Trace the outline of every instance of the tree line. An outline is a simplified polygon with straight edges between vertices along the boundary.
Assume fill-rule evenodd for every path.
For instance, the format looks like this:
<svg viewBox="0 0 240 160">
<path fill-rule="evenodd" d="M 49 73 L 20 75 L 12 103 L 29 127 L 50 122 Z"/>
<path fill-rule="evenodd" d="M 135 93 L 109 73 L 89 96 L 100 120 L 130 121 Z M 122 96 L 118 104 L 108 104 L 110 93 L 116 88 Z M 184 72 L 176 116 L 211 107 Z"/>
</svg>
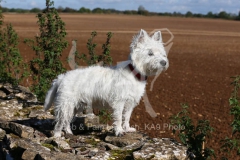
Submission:
<svg viewBox="0 0 240 160">
<path fill-rule="evenodd" d="M 220 13 L 215 13 L 211 12 L 211 11 L 206 14 L 196 13 L 189 11 L 185 13 L 177 12 L 151 12 L 147 10 L 141 5 L 138 8 L 138 10 L 126 10 L 122 11 L 114 9 L 95 8 L 91 10 L 91 9 L 83 7 L 76 9 L 68 7 L 62 8 L 64 7 L 58 6 L 60 7 L 56 8 L 59 13 L 82 13 L 89 14 L 87 13 L 100 14 L 118 14 L 135 15 L 154 16 L 162 16 L 181 17 L 189 17 L 208 18 L 216 18 L 234 20 L 240 20 L 240 10 L 238 14 L 236 14 L 228 13 L 224 11 L 218 12 Z M 28 9 L 14 8 L 10 8 L 2 7 L 2 12 L 6 12 L 25 13 L 38 13 L 44 11 L 45 9 L 36 8 Z"/>
</svg>

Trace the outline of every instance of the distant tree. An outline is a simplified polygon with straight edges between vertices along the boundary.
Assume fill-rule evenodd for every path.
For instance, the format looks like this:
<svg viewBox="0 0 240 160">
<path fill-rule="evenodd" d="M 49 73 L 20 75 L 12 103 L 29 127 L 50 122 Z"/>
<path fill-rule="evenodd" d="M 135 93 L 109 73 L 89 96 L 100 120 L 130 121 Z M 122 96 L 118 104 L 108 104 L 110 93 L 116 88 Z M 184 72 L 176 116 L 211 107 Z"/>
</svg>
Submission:
<svg viewBox="0 0 240 160">
<path fill-rule="evenodd" d="M 17 8 L 15 9 L 16 8 L 12 8 L 8 10 L 10 11 L 9 12 L 23 13 L 26 13 L 30 11 L 26 9 Z"/>
<path fill-rule="evenodd" d="M 149 15 L 149 13 L 141 4 L 138 8 L 138 14 L 143 15 Z"/>
<path fill-rule="evenodd" d="M 10 10 L 8 8 L 4 7 L 2 7 L 2 12 L 8 12 Z"/>
<path fill-rule="evenodd" d="M 15 12 L 17 11 L 13 8 L 11 8 L 10 7 L 9 12 Z"/>
<path fill-rule="evenodd" d="M 224 11 L 221 11 L 218 15 L 219 18 L 226 19 L 230 19 L 230 15 Z"/>
<path fill-rule="evenodd" d="M 204 17 L 202 14 L 198 13 L 197 14 L 193 14 L 193 17 L 198 17 L 199 18 Z"/>
<path fill-rule="evenodd" d="M 100 8 L 96 8 L 92 10 L 92 13 L 103 13 L 103 10 Z"/>
<path fill-rule="evenodd" d="M 158 15 L 163 16 L 172 16 L 172 13 L 168 12 L 163 12 L 165 13 L 158 13 Z"/>
<path fill-rule="evenodd" d="M 61 6 L 60 5 L 57 9 L 58 12 L 63 12 L 64 8 Z"/>
<path fill-rule="evenodd" d="M 129 10 L 125 10 L 124 12 L 123 10 L 123 14 L 131 15 L 133 13 Z"/>
<path fill-rule="evenodd" d="M 182 13 L 178 12 L 173 12 L 172 16 L 173 14 L 173 16 L 182 17 L 184 15 Z"/>
<path fill-rule="evenodd" d="M 140 5 L 138 8 L 138 11 L 142 12 L 140 11 L 145 11 L 145 10 L 144 6 Z"/>
<path fill-rule="evenodd" d="M 206 16 L 206 17 L 210 18 L 214 18 L 214 14 L 212 12 L 208 12 Z"/>
<path fill-rule="evenodd" d="M 30 10 L 30 12 L 34 13 L 38 13 L 41 12 L 41 9 L 39 8 L 34 8 Z"/>
<path fill-rule="evenodd" d="M 184 15 L 187 17 L 193 17 L 193 15 L 191 11 L 189 11 Z"/>
<path fill-rule="evenodd" d="M 239 10 L 238 17 L 237 15 L 236 20 L 240 20 L 240 12 Z"/>
<path fill-rule="evenodd" d="M 63 12 L 70 13 L 76 12 L 78 11 L 74 9 L 69 7 L 66 7 L 63 11 Z"/>
<path fill-rule="evenodd" d="M 121 11 L 114 9 L 110 9 L 112 8 L 108 9 L 103 9 L 103 13 L 108 13 L 106 14 L 114 13 L 118 13 L 116 14 L 121 13 Z"/>
<path fill-rule="evenodd" d="M 115 13 L 113 12 L 109 9 L 102 9 L 103 13 L 110 14 L 111 13 Z"/>
<path fill-rule="evenodd" d="M 91 10 L 87 8 L 83 7 L 82 7 L 77 11 L 80 13 L 91 13 Z"/>
</svg>

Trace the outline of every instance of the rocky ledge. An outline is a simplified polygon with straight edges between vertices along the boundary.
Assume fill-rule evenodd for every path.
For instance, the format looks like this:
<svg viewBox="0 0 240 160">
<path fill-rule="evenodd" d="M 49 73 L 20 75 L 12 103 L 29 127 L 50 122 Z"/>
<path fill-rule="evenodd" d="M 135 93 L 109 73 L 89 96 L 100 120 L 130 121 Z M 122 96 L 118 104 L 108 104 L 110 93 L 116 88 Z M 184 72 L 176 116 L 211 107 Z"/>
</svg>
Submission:
<svg viewBox="0 0 240 160">
<path fill-rule="evenodd" d="M 36 96 L 29 91 L 29 89 L 22 86 L 14 87 L 9 84 L 0 84 L 0 160 L 16 160 L 20 159 L 27 160 L 35 159 L 40 160 L 83 160 L 87 159 L 106 160 L 111 160 L 115 159 L 120 160 L 129 159 L 142 160 L 146 159 L 159 160 L 183 160 L 188 159 L 186 153 L 187 148 L 171 139 L 163 138 L 150 138 L 146 135 L 142 133 L 128 133 L 121 137 L 115 137 L 112 131 L 112 127 L 104 124 L 100 124 L 97 116 L 77 116 L 72 124 L 72 128 L 74 135 L 63 134 L 63 137 L 59 138 L 52 137 L 52 132 L 54 125 L 54 120 L 53 111 L 45 112 L 44 113 L 42 104 L 37 102 Z"/>
</svg>

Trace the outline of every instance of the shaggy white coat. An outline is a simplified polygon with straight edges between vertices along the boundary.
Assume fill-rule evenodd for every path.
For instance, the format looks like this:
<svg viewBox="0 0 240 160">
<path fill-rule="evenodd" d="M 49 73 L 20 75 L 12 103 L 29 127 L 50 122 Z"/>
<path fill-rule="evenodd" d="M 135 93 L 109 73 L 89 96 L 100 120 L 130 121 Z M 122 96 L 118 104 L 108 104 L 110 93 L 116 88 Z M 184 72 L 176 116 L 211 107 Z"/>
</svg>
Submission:
<svg viewBox="0 0 240 160">
<path fill-rule="evenodd" d="M 129 122 L 133 109 L 139 102 L 145 91 L 146 81 L 141 81 L 135 77 L 134 73 L 127 67 L 115 67 L 113 68 L 97 66 L 91 66 L 84 69 L 78 69 L 70 71 L 64 74 L 59 75 L 58 78 L 53 81 L 52 86 L 48 92 L 44 104 L 45 110 L 48 110 L 54 102 L 55 109 L 56 125 L 55 124 L 54 135 L 56 137 L 60 137 L 63 129 L 68 133 L 72 134 L 70 123 L 76 113 L 82 111 L 84 107 L 111 107 L 113 111 L 112 115 L 114 122 L 114 127 L 115 135 L 119 136 L 126 132 L 132 132 L 136 131 L 135 128 L 130 128 Z M 140 73 L 143 76 L 149 76 L 154 75 L 162 71 L 167 69 L 169 65 L 167 57 L 162 41 L 161 32 L 155 32 L 153 36 L 149 37 L 147 33 L 142 29 L 133 39 L 129 49 L 131 50 L 130 57 L 130 62 L 134 67 L 136 72 Z"/>
</svg>

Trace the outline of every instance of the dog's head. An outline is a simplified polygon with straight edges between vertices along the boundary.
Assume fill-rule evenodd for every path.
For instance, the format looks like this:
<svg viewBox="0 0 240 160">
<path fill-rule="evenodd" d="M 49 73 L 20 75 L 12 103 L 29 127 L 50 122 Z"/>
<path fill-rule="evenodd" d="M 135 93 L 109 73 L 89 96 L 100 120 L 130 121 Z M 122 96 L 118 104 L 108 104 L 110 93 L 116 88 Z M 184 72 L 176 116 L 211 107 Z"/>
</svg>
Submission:
<svg viewBox="0 0 240 160">
<path fill-rule="evenodd" d="M 161 33 L 160 31 L 155 32 L 151 38 L 145 31 L 141 29 L 139 33 L 135 36 L 133 38 L 130 48 L 131 51 L 130 58 L 132 61 L 134 67 L 142 74 L 148 76 L 155 75 L 168 68 L 169 64 L 166 52 L 163 45 Z"/>
</svg>

